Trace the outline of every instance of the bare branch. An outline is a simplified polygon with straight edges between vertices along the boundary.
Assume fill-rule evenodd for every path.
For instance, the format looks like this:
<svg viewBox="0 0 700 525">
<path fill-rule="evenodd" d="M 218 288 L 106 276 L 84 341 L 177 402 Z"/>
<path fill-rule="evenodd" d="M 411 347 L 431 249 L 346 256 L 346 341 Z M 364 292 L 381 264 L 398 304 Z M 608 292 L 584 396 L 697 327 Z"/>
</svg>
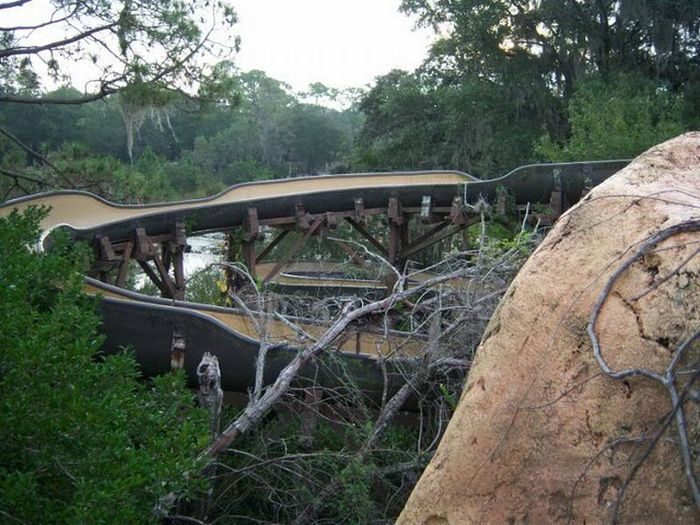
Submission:
<svg viewBox="0 0 700 525">
<path fill-rule="evenodd" d="M 96 33 L 111 29 L 117 26 L 117 21 L 106 25 L 96 27 L 63 40 L 56 41 L 39 46 L 23 47 L 19 47 L 0 49 L 0 58 L 3 58 L 13 56 L 33 54 L 48 50 L 54 50 L 84 39 Z"/>
</svg>

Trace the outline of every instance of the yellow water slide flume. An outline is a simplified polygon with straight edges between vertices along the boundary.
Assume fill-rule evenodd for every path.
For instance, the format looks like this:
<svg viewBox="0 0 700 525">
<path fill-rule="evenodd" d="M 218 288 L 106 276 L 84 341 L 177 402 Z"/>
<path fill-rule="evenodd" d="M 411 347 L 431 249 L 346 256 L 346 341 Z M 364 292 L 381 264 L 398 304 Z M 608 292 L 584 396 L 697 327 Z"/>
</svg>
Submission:
<svg viewBox="0 0 700 525">
<path fill-rule="evenodd" d="M 227 230 L 233 227 L 246 227 L 253 245 L 258 225 L 295 229 L 307 236 L 320 227 L 332 229 L 338 220 L 346 220 L 361 233 L 364 216 L 385 215 L 392 234 L 387 248 L 366 234 L 376 250 L 386 249 L 393 258 L 411 254 L 433 240 L 420 238 L 408 245 L 403 237 L 404 219 L 421 217 L 437 236 L 467 227 L 464 210 L 479 198 L 494 202 L 503 187 L 512 195 L 516 205 L 558 202 L 575 203 L 587 187 L 598 183 L 626 165 L 626 161 L 603 161 L 599 162 L 525 166 L 497 179 L 481 181 L 461 172 L 449 171 L 355 174 L 297 178 L 240 184 L 212 197 L 179 202 L 138 205 L 117 204 L 82 191 L 60 191 L 29 196 L 9 201 L 0 206 L 0 216 L 32 206 L 46 206 L 50 210 L 42 222 L 41 250 L 48 246 L 51 232 L 60 227 L 66 228 L 74 240 L 114 249 L 131 250 L 141 237 L 166 238 L 177 225 L 187 224 L 187 234 Z M 195 370 L 204 352 L 213 352 L 219 359 L 224 389 L 245 391 L 252 385 L 260 339 L 252 321 L 237 310 L 145 296 L 87 278 L 86 291 L 103 296 L 99 307 L 103 318 L 104 352 L 117 352 L 126 347 L 132 348 L 147 375 L 168 371 L 174 342 L 185 346 L 184 367 L 192 381 L 196 378 Z M 337 348 L 301 371 L 299 382 L 338 388 L 349 378 L 375 401 L 403 385 L 407 367 L 414 366 L 424 343 L 418 338 L 407 338 L 398 332 L 378 333 L 354 330 L 335 341 Z M 266 381 L 271 381 L 298 351 L 299 337 L 295 325 L 314 338 L 326 329 L 322 324 L 300 320 L 284 323 L 273 316 L 266 324 L 269 345 L 265 371 Z M 318 279 L 295 271 L 294 261 L 282 261 L 273 265 L 286 271 L 275 277 L 277 284 L 367 289 L 382 288 L 378 282 L 331 277 Z M 253 251 L 251 267 L 257 267 Z"/>
</svg>

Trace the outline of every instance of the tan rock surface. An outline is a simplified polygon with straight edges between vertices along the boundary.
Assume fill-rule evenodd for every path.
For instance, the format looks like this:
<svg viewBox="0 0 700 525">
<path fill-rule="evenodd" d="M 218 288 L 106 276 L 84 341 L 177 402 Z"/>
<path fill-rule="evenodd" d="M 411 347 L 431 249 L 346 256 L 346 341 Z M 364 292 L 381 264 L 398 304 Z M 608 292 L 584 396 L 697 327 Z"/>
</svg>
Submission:
<svg viewBox="0 0 700 525">
<path fill-rule="evenodd" d="M 593 523 L 610 522 L 612 504 L 641 446 L 630 444 L 608 447 L 614 437 L 648 435 L 671 406 L 664 388 L 647 379 L 613 380 L 601 374 L 586 329 L 593 305 L 610 275 L 650 234 L 700 215 L 700 133 L 690 133 L 655 147 L 599 187 L 562 217 L 520 272 L 487 329 L 459 406 L 432 461 L 419 481 L 399 519 L 400 524 L 443 524 L 496 523 L 500 524 Z M 700 244 L 700 231 L 673 236 L 631 267 L 615 286 L 597 325 L 603 352 L 612 367 L 642 366 L 664 371 L 676 346 L 700 326 L 700 254 L 691 257 Z M 684 476 L 677 446 L 669 439 L 662 441 L 636 475 L 621 507 L 622 523 L 700 523 L 700 518 Z M 674 277 L 639 299 L 634 298 L 673 271 L 688 257 L 692 260 Z M 697 407 L 689 409 L 689 424 L 697 442 L 700 438 Z M 700 344 L 694 344 L 689 358 L 700 359 Z"/>
</svg>

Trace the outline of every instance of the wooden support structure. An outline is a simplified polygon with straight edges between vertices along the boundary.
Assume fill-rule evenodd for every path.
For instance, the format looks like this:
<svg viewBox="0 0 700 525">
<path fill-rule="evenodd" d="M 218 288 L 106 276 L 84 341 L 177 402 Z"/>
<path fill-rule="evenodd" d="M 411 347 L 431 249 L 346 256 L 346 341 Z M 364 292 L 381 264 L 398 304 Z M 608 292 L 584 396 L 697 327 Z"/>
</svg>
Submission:
<svg viewBox="0 0 700 525">
<path fill-rule="evenodd" d="M 257 209 L 255 208 L 248 208 L 246 217 L 244 221 L 243 252 L 244 260 L 249 272 L 253 278 L 257 277 L 255 272 L 256 260 L 255 242 L 261 237 Z"/>
<path fill-rule="evenodd" d="M 366 215 L 364 206 L 364 202 L 362 198 L 354 198 L 354 208 L 353 219 L 356 223 L 360 224 L 364 224 L 366 219 Z"/>
<path fill-rule="evenodd" d="M 184 255 L 189 249 L 186 240 L 186 232 L 184 222 L 175 222 L 172 233 L 153 236 L 149 236 L 144 228 L 135 228 L 132 240 L 113 244 L 108 237 L 104 236 L 96 238 L 95 242 L 98 259 L 94 265 L 101 281 L 111 284 L 112 280 L 111 272 L 116 269 L 116 278 L 113 283 L 120 287 L 125 286 L 128 273 L 128 265 L 131 260 L 136 260 L 151 281 L 157 286 L 163 297 L 178 299 L 184 299 L 185 295 Z M 171 266 L 173 273 L 172 277 L 170 273 Z"/>
<path fill-rule="evenodd" d="M 553 176 L 554 182 L 554 187 L 550 197 L 549 206 L 552 211 L 552 222 L 559 218 L 570 206 L 570 205 L 563 190 L 561 176 L 560 172 L 558 170 L 554 170 Z"/>
<path fill-rule="evenodd" d="M 388 259 L 392 265 L 396 265 L 400 263 L 399 258 L 399 253 L 402 246 L 406 246 L 409 242 L 408 235 L 408 221 L 403 212 L 401 204 L 397 196 L 390 196 L 387 211 L 387 217 L 389 221 Z"/>
<path fill-rule="evenodd" d="M 302 248 L 309 237 L 319 229 L 324 222 L 325 218 L 324 216 L 317 217 L 306 231 L 301 239 L 296 243 L 292 247 L 278 262 L 264 279 L 262 284 L 267 284 L 292 258 Z"/>
<path fill-rule="evenodd" d="M 459 196 L 455 196 L 452 201 L 449 215 L 450 221 L 454 224 L 465 224 L 469 221 L 465 213 L 463 204 L 462 200 Z"/>
<path fill-rule="evenodd" d="M 361 267 L 365 267 L 365 260 L 358 253 L 357 249 L 352 248 L 346 243 L 341 240 L 334 240 L 338 246 L 350 259 L 354 264 Z"/>
<path fill-rule="evenodd" d="M 378 251 L 382 256 L 386 257 L 388 253 L 387 249 L 377 240 L 359 223 L 350 217 L 346 217 L 346 221 L 357 231 L 371 243 Z"/>
<path fill-rule="evenodd" d="M 428 237 L 422 236 L 423 240 L 419 242 L 418 240 L 402 248 L 399 253 L 399 257 L 406 258 L 442 240 L 462 231 L 468 227 L 468 224 L 461 224 L 459 225 L 455 225 L 446 231 L 438 232 Z"/>
<path fill-rule="evenodd" d="M 284 229 L 263 249 L 263 251 L 258 254 L 255 259 L 256 264 L 261 262 L 290 232 L 291 230 Z"/>
<path fill-rule="evenodd" d="M 459 195 L 455 195 L 450 206 L 439 206 L 431 194 L 422 196 L 421 207 L 404 207 L 397 193 L 391 195 L 385 207 L 365 208 L 365 201 L 359 197 L 352 198 L 352 206 L 341 211 L 326 211 L 310 214 L 301 202 L 297 202 L 288 215 L 260 218 L 256 207 L 249 207 L 244 214 L 241 237 L 228 236 L 230 256 L 241 247 L 235 258 L 241 255 L 251 275 L 255 278 L 256 265 L 270 255 L 293 230 L 302 235 L 280 258 L 263 282 L 268 283 L 289 262 L 296 256 L 310 237 L 323 231 L 336 229 L 340 220 L 345 219 L 350 226 L 369 242 L 371 248 L 388 260 L 390 264 L 401 268 L 406 258 L 452 235 L 463 231 L 478 219 L 468 214 Z M 98 256 L 92 272 L 106 282 L 114 282 L 120 287 L 125 285 L 130 261 L 135 260 L 165 298 L 185 299 L 184 255 L 188 249 L 184 222 L 176 222 L 171 232 L 149 235 L 144 228 L 136 228 L 131 239 L 114 242 L 105 236 L 95 238 L 95 246 Z M 369 231 L 367 220 L 369 216 L 385 216 L 386 221 L 385 243 Z M 552 197 L 554 211 L 560 213 L 567 207 L 560 179 L 555 185 Z M 277 228 L 279 233 L 257 254 L 256 243 L 263 238 L 261 226 Z M 427 226 L 427 230 L 411 241 L 409 234 L 409 222 L 413 216 Z M 338 243 L 341 248 L 356 264 L 363 266 L 367 263 L 358 253 L 346 244 Z M 234 288 L 240 284 L 232 275 L 226 281 Z"/>
<path fill-rule="evenodd" d="M 422 197 L 422 200 L 419 217 L 421 222 L 428 224 L 431 224 L 439 222 L 443 220 L 439 214 L 434 212 L 437 211 L 433 209 L 432 197 L 428 195 Z"/>
<path fill-rule="evenodd" d="M 130 241 L 126 243 L 122 255 L 122 260 L 119 267 L 116 280 L 115 285 L 119 287 L 124 287 L 126 283 L 128 264 L 131 259 L 132 252 L 134 247 L 134 243 Z"/>
</svg>

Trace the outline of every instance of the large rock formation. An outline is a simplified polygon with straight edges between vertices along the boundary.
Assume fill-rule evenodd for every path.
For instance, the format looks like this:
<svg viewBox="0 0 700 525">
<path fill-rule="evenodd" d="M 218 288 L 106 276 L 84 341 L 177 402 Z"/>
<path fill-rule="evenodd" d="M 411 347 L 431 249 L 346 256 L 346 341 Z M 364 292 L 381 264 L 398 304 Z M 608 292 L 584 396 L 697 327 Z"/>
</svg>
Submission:
<svg viewBox="0 0 700 525">
<path fill-rule="evenodd" d="M 700 133 L 690 133 L 655 147 L 592 192 L 560 220 L 521 270 L 491 321 L 482 342 L 460 403 L 434 458 L 419 481 L 397 523 L 406 524 L 510 523 L 609 523 L 618 491 L 650 439 L 611 444 L 616 438 L 651 436 L 672 405 L 665 388 L 650 379 L 635 377 L 618 382 L 601 373 L 586 328 L 596 300 L 612 273 L 651 235 L 670 226 L 700 218 Z M 630 365 L 664 372 L 679 343 L 700 327 L 700 231 L 673 235 L 631 266 L 614 285 L 596 325 L 603 354 L 614 370 Z M 700 523 L 700 516 L 685 477 L 673 425 L 633 478 L 619 511 L 622 523 Z M 688 402 L 686 408 L 692 440 L 700 441 L 697 404 Z M 700 343 L 695 342 L 681 366 L 700 360 Z"/>
</svg>

